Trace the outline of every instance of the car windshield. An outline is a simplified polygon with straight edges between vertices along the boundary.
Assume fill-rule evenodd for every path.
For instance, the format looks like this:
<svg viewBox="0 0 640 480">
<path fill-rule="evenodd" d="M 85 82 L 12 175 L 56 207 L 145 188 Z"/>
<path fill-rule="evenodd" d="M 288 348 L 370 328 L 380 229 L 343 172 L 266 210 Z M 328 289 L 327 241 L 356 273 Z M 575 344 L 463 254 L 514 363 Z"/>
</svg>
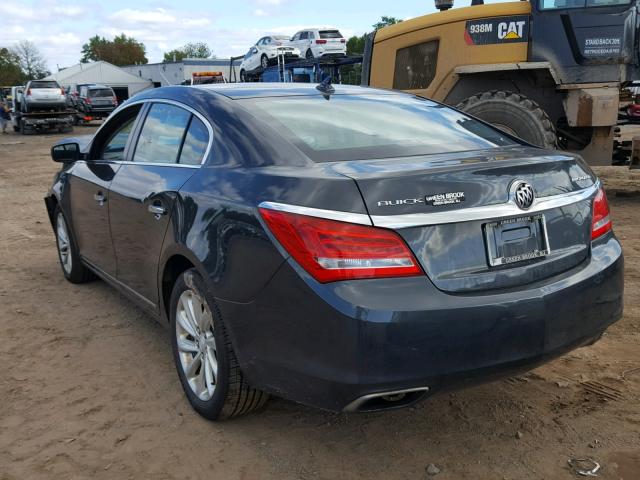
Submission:
<svg viewBox="0 0 640 480">
<path fill-rule="evenodd" d="M 55 88 L 60 88 L 56 81 L 34 81 L 30 83 L 30 88 L 34 89 Z"/>
<path fill-rule="evenodd" d="M 89 97 L 93 98 L 98 97 L 113 97 L 114 95 L 111 89 L 92 89 L 90 90 L 89 91 Z"/>
<path fill-rule="evenodd" d="M 540 0 L 540 8 L 544 10 L 555 9 L 581 8 L 585 8 L 607 6 L 627 5 L 632 0 Z"/>
<path fill-rule="evenodd" d="M 332 95 L 328 101 L 322 96 L 298 96 L 241 100 L 260 118 L 277 129 L 282 135 L 297 146 L 314 161 L 321 162 L 396 157 L 484 149 L 517 144 L 515 140 L 489 126 L 452 109 L 418 97 L 391 94 L 387 95 Z"/>
</svg>

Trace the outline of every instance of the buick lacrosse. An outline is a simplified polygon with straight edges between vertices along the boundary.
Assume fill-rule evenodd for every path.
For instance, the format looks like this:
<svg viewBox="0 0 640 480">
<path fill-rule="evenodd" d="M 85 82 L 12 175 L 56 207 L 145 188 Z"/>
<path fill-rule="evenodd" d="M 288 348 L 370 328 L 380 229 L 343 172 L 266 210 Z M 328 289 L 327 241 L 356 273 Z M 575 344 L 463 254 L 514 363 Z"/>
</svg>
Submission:
<svg viewBox="0 0 640 480">
<path fill-rule="evenodd" d="M 612 228 L 607 200 L 599 180 L 577 155 L 536 148 L 461 112 L 426 99 L 400 92 L 324 84 L 318 86 L 297 84 L 237 84 L 158 88 L 141 94 L 120 106 L 91 138 L 70 138 L 52 146 L 52 157 L 62 165 L 44 201 L 55 233 L 63 275 L 75 284 L 100 276 L 168 326 L 179 380 L 193 409 L 209 419 L 229 418 L 259 408 L 271 394 L 327 410 L 368 411 L 406 406 L 439 392 L 524 371 L 575 348 L 595 342 L 623 313 L 623 254 Z"/>
</svg>

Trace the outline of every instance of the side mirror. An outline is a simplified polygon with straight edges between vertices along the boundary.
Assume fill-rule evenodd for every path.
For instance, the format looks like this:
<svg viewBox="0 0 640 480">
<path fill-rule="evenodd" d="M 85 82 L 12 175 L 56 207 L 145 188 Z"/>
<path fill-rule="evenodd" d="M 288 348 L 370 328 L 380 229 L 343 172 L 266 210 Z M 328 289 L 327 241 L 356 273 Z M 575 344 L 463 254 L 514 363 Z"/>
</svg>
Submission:
<svg viewBox="0 0 640 480">
<path fill-rule="evenodd" d="M 74 162 L 80 159 L 80 148 L 79 144 L 74 142 L 75 143 L 67 143 L 54 145 L 51 149 L 51 156 L 54 162 L 69 163 Z"/>
</svg>

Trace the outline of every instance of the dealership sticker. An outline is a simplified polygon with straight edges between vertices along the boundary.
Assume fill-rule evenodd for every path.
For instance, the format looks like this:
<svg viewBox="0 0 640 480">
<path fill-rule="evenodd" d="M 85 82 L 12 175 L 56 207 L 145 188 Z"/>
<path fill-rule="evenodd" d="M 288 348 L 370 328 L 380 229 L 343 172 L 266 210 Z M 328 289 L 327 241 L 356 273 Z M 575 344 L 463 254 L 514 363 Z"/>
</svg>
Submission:
<svg viewBox="0 0 640 480">
<path fill-rule="evenodd" d="M 462 203 L 465 199 L 465 192 L 450 192 L 446 193 L 429 195 L 425 196 L 425 204 L 433 206 L 439 206 L 453 204 Z"/>
<path fill-rule="evenodd" d="M 495 18 L 476 20 L 470 20 L 466 22 L 465 33 L 465 42 L 469 45 L 480 45 L 527 42 L 529 35 L 529 16 L 524 15 L 519 16 L 499 17 Z"/>
</svg>

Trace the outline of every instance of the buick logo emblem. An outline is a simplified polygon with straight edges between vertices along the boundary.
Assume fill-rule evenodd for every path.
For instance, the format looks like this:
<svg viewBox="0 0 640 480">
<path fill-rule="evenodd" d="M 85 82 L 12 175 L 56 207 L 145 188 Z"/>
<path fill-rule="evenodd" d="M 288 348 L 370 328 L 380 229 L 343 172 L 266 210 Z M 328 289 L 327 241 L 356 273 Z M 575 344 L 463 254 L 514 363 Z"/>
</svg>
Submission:
<svg viewBox="0 0 640 480">
<path fill-rule="evenodd" d="M 535 194 L 532 186 L 524 181 L 518 181 L 514 183 L 513 192 L 513 198 L 516 204 L 520 209 L 525 210 L 529 209 L 532 205 L 535 198 Z"/>
</svg>

